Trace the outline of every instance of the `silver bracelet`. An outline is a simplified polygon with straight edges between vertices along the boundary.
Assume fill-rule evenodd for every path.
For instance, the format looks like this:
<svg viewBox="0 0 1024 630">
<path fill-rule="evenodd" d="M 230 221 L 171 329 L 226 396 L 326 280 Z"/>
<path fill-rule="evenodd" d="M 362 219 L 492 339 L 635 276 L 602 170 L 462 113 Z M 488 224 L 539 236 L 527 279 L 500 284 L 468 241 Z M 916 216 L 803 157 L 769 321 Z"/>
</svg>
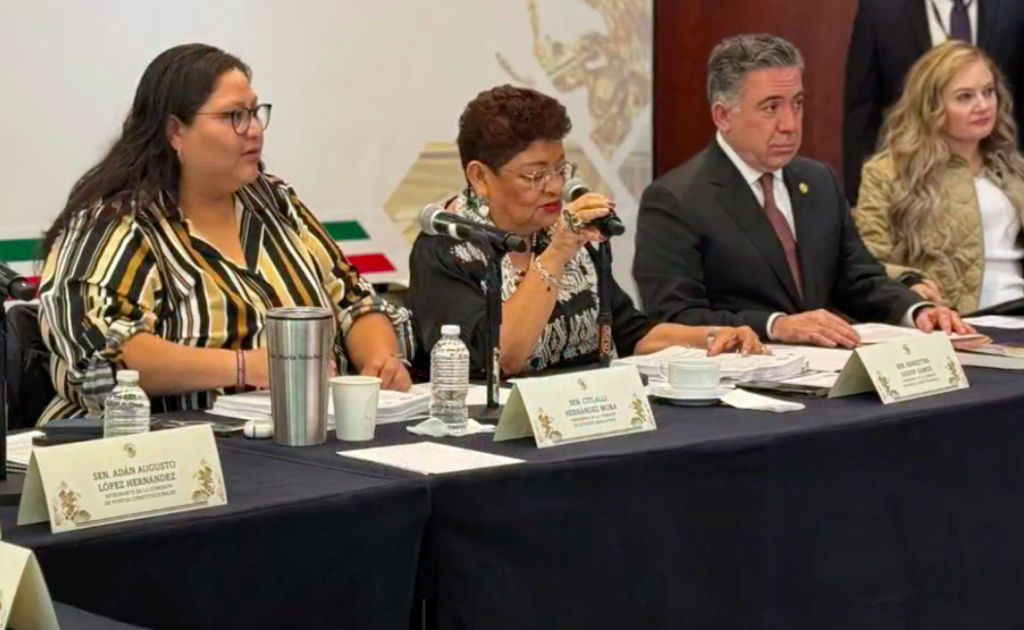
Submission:
<svg viewBox="0 0 1024 630">
<path fill-rule="evenodd" d="M 561 281 L 548 272 L 541 264 L 538 258 L 534 258 L 531 266 L 538 274 L 544 282 L 552 288 L 557 289 L 561 289 Z"/>
</svg>

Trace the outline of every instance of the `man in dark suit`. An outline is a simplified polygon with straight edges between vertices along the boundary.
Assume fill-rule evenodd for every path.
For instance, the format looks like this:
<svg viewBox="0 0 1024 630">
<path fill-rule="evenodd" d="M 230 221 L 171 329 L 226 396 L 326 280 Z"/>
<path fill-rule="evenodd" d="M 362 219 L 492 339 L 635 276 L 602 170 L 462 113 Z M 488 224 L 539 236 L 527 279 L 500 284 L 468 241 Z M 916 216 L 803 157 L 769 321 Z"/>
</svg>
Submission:
<svg viewBox="0 0 1024 630">
<path fill-rule="evenodd" d="M 834 173 L 827 166 L 797 156 L 802 133 L 803 59 L 793 44 L 774 36 L 756 35 L 728 38 L 713 50 L 709 64 L 708 91 L 718 135 L 706 150 L 653 183 L 643 193 L 639 212 L 634 273 L 646 310 L 658 319 L 693 325 L 751 326 L 761 337 L 786 342 L 851 347 L 860 342 L 855 330 L 842 318 L 826 310 L 833 307 L 859 321 L 915 325 L 923 330 L 968 331 L 957 315 L 948 309 L 921 302 L 913 292 L 891 279 L 863 246 Z"/>
<path fill-rule="evenodd" d="M 1014 96 L 1019 132 L 1024 132 L 1021 122 L 1024 109 L 1024 3 L 1020 0 L 860 0 L 853 27 L 847 58 L 844 112 L 844 180 L 847 197 L 851 204 L 856 204 L 863 164 L 875 151 L 885 111 L 897 101 L 902 91 L 904 77 L 912 65 L 930 48 L 953 38 L 973 42 L 991 56 L 1008 81 Z"/>
</svg>

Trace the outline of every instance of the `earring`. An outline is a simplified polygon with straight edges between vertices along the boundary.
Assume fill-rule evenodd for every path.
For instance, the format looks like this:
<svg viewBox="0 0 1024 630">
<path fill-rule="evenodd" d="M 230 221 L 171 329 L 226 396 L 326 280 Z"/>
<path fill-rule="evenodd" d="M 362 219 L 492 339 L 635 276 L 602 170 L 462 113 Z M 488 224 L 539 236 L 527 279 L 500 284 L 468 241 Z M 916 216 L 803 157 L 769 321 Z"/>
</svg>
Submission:
<svg viewBox="0 0 1024 630">
<path fill-rule="evenodd" d="M 486 195 L 477 195 L 473 189 L 469 188 L 466 195 L 468 208 L 477 215 L 483 218 L 487 218 L 490 211 Z"/>
</svg>

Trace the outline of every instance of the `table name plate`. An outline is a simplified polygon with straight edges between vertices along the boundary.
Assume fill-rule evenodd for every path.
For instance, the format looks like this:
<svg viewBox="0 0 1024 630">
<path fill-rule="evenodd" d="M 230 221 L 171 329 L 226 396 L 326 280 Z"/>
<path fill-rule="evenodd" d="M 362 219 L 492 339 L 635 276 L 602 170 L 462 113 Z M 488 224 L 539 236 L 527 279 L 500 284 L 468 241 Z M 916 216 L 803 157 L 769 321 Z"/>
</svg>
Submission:
<svg viewBox="0 0 1024 630">
<path fill-rule="evenodd" d="M 148 433 L 35 449 L 31 456 L 18 515 L 18 525 L 49 521 L 53 533 L 128 521 L 182 511 L 220 506 L 228 503 L 218 452 L 211 428 L 207 424 Z"/>
<path fill-rule="evenodd" d="M 514 389 L 501 415 L 495 435 L 495 442 L 533 436 L 539 448 L 653 430 L 656 425 L 639 373 L 633 365 L 545 377 L 513 380 Z"/>
<path fill-rule="evenodd" d="M 22 630 L 58 630 L 58 624 L 53 604 L 37 560 L 31 550 L 5 543 L 0 542 L 0 630 L 6 630 L 8 626 Z"/>
<path fill-rule="evenodd" d="M 951 343 L 946 335 L 938 333 L 910 339 L 860 347 L 851 356 L 830 393 L 829 398 L 836 398 L 875 390 L 884 404 L 902 402 L 968 388 L 969 384 Z"/>
</svg>

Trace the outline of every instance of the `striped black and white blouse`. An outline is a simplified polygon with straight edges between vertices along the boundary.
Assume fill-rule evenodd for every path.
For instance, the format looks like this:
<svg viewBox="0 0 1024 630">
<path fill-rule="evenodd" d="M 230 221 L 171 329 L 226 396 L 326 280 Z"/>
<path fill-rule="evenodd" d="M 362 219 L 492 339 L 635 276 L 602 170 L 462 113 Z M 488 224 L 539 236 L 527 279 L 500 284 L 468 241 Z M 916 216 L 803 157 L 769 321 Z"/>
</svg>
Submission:
<svg viewBox="0 0 1024 630">
<path fill-rule="evenodd" d="M 292 188 L 275 177 L 264 175 L 234 194 L 245 263 L 244 267 L 226 258 L 200 236 L 168 196 L 146 208 L 135 209 L 118 221 L 100 221 L 98 216 L 113 209 L 100 204 L 79 214 L 54 246 L 45 263 L 40 290 L 42 333 L 53 354 L 50 373 L 58 395 L 40 417 L 40 425 L 54 418 L 88 415 L 98 417 L 104 396 L 112 388 L 121 345 L 136 333 L 147 332 L 176 343 L 203 348 L 252 349 L 260 346 L 267 309 L 282 306 L 313 306 L 333 308 L 337 322 L 336 352 L 340 374 L 348 365 L 343 340 L 354 321 L 365 313 L 386 313 L 396 330 L 401 352 L 411 359 L 413 344 L 409 312 L 383 301 L 349 263 L 321 223 L 302 204 Z M 153 413 L 211 407 L 218 390 L 154 398 Z"/>
</svg>

